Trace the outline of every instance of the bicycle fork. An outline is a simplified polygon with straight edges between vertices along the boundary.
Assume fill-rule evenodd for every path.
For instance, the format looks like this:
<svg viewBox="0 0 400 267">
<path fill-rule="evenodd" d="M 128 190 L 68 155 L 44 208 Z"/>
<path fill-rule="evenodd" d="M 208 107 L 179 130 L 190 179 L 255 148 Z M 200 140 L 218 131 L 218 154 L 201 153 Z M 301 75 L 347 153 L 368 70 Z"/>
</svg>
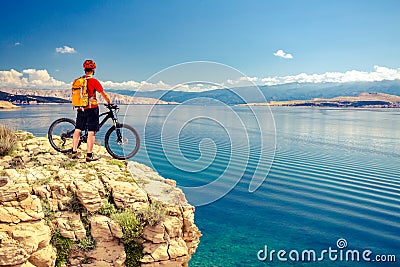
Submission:
<svg viewBox="0 0 400 267">
<path fill-rule="evenodd" d="M 120 127 L 120 125 L 117 120 L 113 120 L 113 123 L 116 131 L 117 137 L 117 142 L 120 144 L 124 143 L 123 142 L 121 131 L 119 127 Z"/>
</svg>

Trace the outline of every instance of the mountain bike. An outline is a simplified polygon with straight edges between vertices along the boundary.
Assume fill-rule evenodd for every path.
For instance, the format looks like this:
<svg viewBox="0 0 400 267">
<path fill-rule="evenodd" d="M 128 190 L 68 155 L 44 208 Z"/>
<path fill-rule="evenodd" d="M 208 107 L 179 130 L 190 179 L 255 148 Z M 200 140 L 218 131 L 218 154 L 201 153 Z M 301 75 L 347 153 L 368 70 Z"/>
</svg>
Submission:
<svg viewBox="0 0 400 267">
<path fill-rule="evenodd" d="M 104 140 L 107 152 L 114 158 L 122 160 L 128 159 L 132 157 L 138 152 L 140 145 L 140 137 L 136 130 L 130 125 L 119 123 L 117 115 L 119 111 L 119 106 L 112 104 L 105 104 L 108 111 L 100 114 L 99 118 L 105 116 L 102 120 L 99 126 L 99 131 L 105 123 L 110 119 L 112 120 L 113 124 L 106 132 Z M 57 151 L 64 153 L 72 152 L 73 142 L 73 136 L 76 124 L 75 121 L 69 118 L 61 118 L 54 121 L 50 126 L 48 132 L 48 138 L 51 145 Z M 88 132 L 87 129 L 82 132 L 79 140 L 78 147 L 79 147 L 81 143 L 87 143 Z"/>
</svg>

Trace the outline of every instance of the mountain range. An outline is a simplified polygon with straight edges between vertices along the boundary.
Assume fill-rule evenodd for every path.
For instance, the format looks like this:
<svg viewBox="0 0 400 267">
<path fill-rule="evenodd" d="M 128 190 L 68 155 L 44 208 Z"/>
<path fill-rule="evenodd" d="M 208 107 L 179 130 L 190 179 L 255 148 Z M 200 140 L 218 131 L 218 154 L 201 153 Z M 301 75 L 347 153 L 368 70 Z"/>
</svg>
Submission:
<svg viewBox="0 0 400 267">
<path fill-rule="evenodd" d="M 18 104 L 26 104 L 49 103 L 71 103 L 71 90 L 69 89 L 50 90 L 30 89 L 0 89 L 0 100 L 3 100 Z M 107 93 L 114 104 L 169 104 L 162 100 L 158 100 L 153 98 L 143 97 L 135 97 L 127 95 L 122 95 L 112 91 Z M 97 99 L 101 102 L 105 102 L 99 94 Z"/>
<path fill-rule="evenodd" d="M 315 98 L 331 98 L 341 96 L 357 96 L 363 92 L 378 93 L 383 93 L 400 96 L 400 80 L 371 82 L 337 83 L 293 83 L 273 86 L 243 87 L 228 89 L 221 89 L 199 92 L 169 91 L 152 91 L 146 92 L 127 90 L 111 90 L 119 94 L 144 97 L 157 98 L 167 102 L 175 102 L 182 103 L 196 98 L 196 101 L 190 101 L 199 104 L 206 104 L 216 102 L 210 99 L 218 100 L 228 105 L 251 103 L 259 103 L 273 101 L 308 100 Z"/>
<path fill-rule="evenodd" d="M 228 88 L 197 92 L 175 91 L 139 91 L 115 89 L 110 88 L 106 90 L 109 94 L 113 102 L 119 104 L 164 104 L 185 103 L 201 105 L 215 104 L 216 100 L 229 105 L 245 104 L 250 103 L 261 103 L 275 101 L 308 100 L 316 98 L 332 98 L 340 96 L 357 96 L 364 92 L 369 93 L 381 93 L 400 96 L 400 80 L 384 80 L 386 81 L 370 82 L 336 83 L 294 83 L 271 86 L 240 87 L 227 89 Z M 54 90 L 11 89 L 0 89 L 0 100 L 4 100 L 17 103 L 16 100 L 27 101 L 36 101 L 39 103 L 63 103 L 70 102 L 71 93 L 70 89 Z"/>
</svg>

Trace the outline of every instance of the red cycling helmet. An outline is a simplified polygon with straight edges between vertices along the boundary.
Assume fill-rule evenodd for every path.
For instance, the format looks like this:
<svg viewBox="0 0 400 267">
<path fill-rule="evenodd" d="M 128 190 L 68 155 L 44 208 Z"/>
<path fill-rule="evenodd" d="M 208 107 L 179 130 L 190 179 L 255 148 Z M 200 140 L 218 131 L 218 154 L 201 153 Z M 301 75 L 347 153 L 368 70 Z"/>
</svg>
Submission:
<svg viewBox="0 0 400 267">
<path fill-rule="evenodd" d="M 83 68 L 88 69 L 95 69 L 96 67 L 96 63 L 92 60 L 85 60 L 85 62 L 83 64 Z"/>
</svg>

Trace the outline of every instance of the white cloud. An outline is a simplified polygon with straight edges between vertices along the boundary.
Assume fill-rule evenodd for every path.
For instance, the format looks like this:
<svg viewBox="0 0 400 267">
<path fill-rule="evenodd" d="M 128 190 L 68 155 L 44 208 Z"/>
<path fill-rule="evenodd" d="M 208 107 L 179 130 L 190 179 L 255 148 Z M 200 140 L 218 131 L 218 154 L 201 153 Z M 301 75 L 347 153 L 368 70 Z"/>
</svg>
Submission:
<svg viewBox="0 0 400 267">
<path fill-rule="evenodd" d="M 283 50 L 279 50 L 277 51 L 272 55 L 286 59 L 293 59 L 293 55 L 289 53 L 285 53 Z"/>
<path fill-rule="evenodd" d="M 264 85 L 274 85 L 292 83 L 335 83 L 358 82 L 368 82 L 388 80 L 400 80 L 400 69 L 392 69 L 376 65 L 374 67 L 374 71 L 370 72 L 360 71 L 356 70 L 352 70 L 344 72 L 328 72 L 321 74 L 309 74 L 303 73 L 295 75 L 285 76 L 280 76 L 268 77 L 260 79 Z"/>
<path fill-rule="evenodd" d="M 55 89 L 68 88 L 70 85 L 62 81 L 59 81 L 50 76 L 47 70 L 26 69 L 21 72 L 12 69 L 8 71 L 0 71 L 0 87 L 5 88 L 26 88 L 49 89 Z"/>
<path fill-rule="evenodd" d="M 0 88 L 20 88 L 43 89 L 61 89 L 70 88 L 70 83 L 66 83 L 55 79 L 56 78 L 51 77 L 47 70 L 26 69 L 21 72 L 12 69 L 8 70 L 0 71 Z M 154 83 L 144 81 L 138 82 L 130 80 L 130 81 L 119 82 L 107 81 L 100 81 L 104 88 L 109 89 L 125 89 L 139 91 L 173 90 L 180 91 L 202 91 L 220 88 L 220 86 L 212 86 L 205 84 L 198 83 L 191 85 L 186 84 L 172 85 L 167 84 L 161 81 Z"/>
<path fill-rule="evenodd" d="M 62 46 L 64 47 L 59 47 L 54 50 L 58 53 L 65 54 L 73 54 L 78 52 L 73 48 L 68 46 Z"/>
<path fill-rule="evenodd" d="M 13 69 L 12 69 L 8 71 L 0 71 L 0 86 L 3 87 L 9 88 L 20 87 L 22 83 L 22 77 L 21 77 L 23 74 Z"/>
<path fill-rule="evenodd" d="M 235 80 L 229 79 L 227 81 L 227 85 L 232 86 L 238 87 L 243 86 L 251 86 L 258 82 L 259 80 L 259 78 L 257 77 L 250 77 L 244 76 Z"/>
<path fill-rule="evenodd" d="M 168 90 L 171 89 L 171 86 L 164 83 L 164 82 L 160 81 L 157 83 L 150 83 L 146 81 L 138 82 L 130 80 L 131 81 L 119 82 L 105 81 L 100 83 L 106 88 L 119 89 L 124 89 L 133 90 L 138 91 L 136 90 L 145 91 Z"/>
<path fill-rule="evenodd" d="M 320 74 L 311 74 L 301 73 L 296 75 L 267 77 L 263 78 L 255 77 L 240 77 L 235 80 L 228 80 L 224 83 L 218 84 L 213 84 L 202 82 L 194 82 L 191 84 L 184 84 L 172 85 L 159 81 L 155 83 L 145 81 L 137 82 L 132 80 L 122 82 L 100 81 L 105 89 L 123 89 L 139 91 L 174 90 L 176 91 L 199 92 L 228 87 L 250 86 L 254 83 L 268 86 L 291 83 L 335 83 L 358 82 L 368 82 L 388 80 L 400 80 L 400 68 L 394 69 L 375 65 L 372 72 L 353 70 L 342 72 L 327 72 Z M 11 68 L 10 70 L 0 71 L 0 88 L 24 88 L 47 89 L 57 89 L 70 88 L 70 82 L 66 83 L 51 77 L 47 70 L 26 69 L 19 72 Z"/>
<path fill-rule="evenodd" d="M 16 42 L 15 41 L 14 46 L 18 46 L 22 44 L 20 42 Z"/>
<path fill-rule="evenodd" d="M 119 82 L 107 81 L 100 81 L 104 88 L 115 89 L 124 89 L 143 92 L 146 91 L 169 90 L 179 91 L 194 92 L 198 92 L 216 89 L 223 87 L 222 85 L 214 85 L 203 83 L 199 83 L 197 82 L 193 84 L 181 84 L 173 85 L 167 84 L 162 81 L 158 81 L 157 83 L 152 83 L 145 81 L 138 82 L 130 80 L 132 81 Z"/>
<path fill-rule="evenodd" d="M 200 92 L 218 89 L 220 89 L 224 87 L 222 84 L 220 85 L 208 83 L 202 83 L 197 82 L 193 83 L 185 84 L 180 84 L 172 86 L 171 85 L 169 89 L 176 91 L 193 92 Z"/>
</svg>

